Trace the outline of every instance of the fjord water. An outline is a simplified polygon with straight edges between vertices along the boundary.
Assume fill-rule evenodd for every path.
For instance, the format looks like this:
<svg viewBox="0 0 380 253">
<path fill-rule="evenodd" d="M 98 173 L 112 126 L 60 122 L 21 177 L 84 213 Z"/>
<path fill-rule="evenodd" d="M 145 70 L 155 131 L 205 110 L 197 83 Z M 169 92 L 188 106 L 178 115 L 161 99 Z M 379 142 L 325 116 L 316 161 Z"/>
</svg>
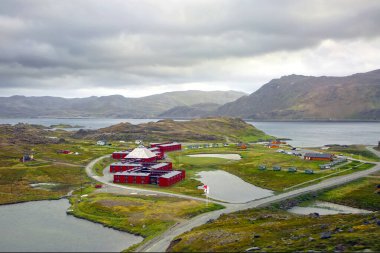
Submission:
<svg viewBox="0 0 380 253">
<path fill-rule="evenodd" d="M 68 200 L 62 199 L 63 200 L 45 201 L 40 201 L 0 206 L 0 229 L 1 233 L 0 240 L 0 251 L 11 252 L 9 251 L 18 252 L 28 251 L 41 252 L 91 252 L 119 252 L 133 245 L 142 241 L 142 237 L 104 227 L 101 225 L 85 220 L 76 218 L 65 213 L 69 205 Z"/>
<path fill-rule="evenodd" d="M 380 122 L 268 122 L 246 121 L 268 134 L 281 138 L 288 138 L 292 139 L 289 143 L 294 146 L 305 147 L 322 146 L 328 144 L 343 144 L 345 145 L 354 144 L 377 145 L 377 142 L 380 141 Z M 137 124 L 149 122 L 155 122 L 160 119 L 113 119 L 107 118 L 103 119 L 99 118 L 75 118 L 71 119 L 67 118 L 26 118 L 24 119 L 0 119 L 0 124 L 16 124 L 20 122 L 32 124 L 38 124 L 48 126 L 58 124 L 63 124 L 78 125 L 85 129 L 97 129 L 124 122 L 128 122 L 132 124 Z M 66 129 L 72 131 L 77 129 Z"/>
<path fill-rule="evenodd" d="M 380 139 L 380 122 L 248 122 L 266 133 L 281 138 L 288 138 L 293 140 L 287 142 L 296 147 L 316 147 L 328 144 L 335 144 L 348 145 L 353 144 L 376 145 Z"/>
</svg>

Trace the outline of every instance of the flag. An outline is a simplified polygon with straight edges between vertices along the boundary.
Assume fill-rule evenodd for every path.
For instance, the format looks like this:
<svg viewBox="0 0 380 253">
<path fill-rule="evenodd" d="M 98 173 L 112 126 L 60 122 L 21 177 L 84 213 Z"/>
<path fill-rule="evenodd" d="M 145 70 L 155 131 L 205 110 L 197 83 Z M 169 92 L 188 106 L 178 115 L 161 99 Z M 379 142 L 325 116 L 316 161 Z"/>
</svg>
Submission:
<svg viewBox="0 0 380 253">
<path fill-rule="evenodd" d="M 204 191 L 205 194 L 209 194 L 209 186 L 208 185 L 204 185 L 203 187 Z"/>
</svg>

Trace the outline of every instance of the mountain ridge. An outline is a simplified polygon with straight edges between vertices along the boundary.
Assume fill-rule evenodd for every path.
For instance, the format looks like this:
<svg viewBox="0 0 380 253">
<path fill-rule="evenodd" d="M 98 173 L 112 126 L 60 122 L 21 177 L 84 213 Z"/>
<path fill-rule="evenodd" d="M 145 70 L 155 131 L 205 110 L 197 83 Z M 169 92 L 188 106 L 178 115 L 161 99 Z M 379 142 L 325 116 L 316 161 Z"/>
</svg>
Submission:
<svg viewBox="0 0 380 253">
<path fill-rule="evenodd" d="M 81 117 L 85 118 L 90 117 L 121 118 L 146 118 L 155 117 L 165 111 L 177 106 L 190 106 L 201 103 L 215 103 L 220 105 L 235 100 L 246 93 L 235 91 L 202 91 L 190 90 L 188 91 L 180 91 L 158 94 L 137 98 L 131 98 L 120 95 L 100 96 L 94 96 L 82 98 L 65 98 L 49 96 L 31 97 L 17 95 L 9 97 L 0 97 L 0 117 L 5 118 L 19 118 L 26 117 L 30 118 L 47 117 Z"/>
<path fill-rule="evenodd" d="M 324 76 L 316 77 L 312 76 L 292 75 L 284 76 L 280 78 L 272 80 L 253 93 L 248 96 L 244 96 L 232 102 L 227 103 L 219 107 L 214 114 L 222 116 L 235 116 L 249 119 L 268 120 L 358 120 L 380 120 L 380 70 L 375 70 L 364 73 L 359 73 L 342 77 L 334 77 Z"/>
</svg>

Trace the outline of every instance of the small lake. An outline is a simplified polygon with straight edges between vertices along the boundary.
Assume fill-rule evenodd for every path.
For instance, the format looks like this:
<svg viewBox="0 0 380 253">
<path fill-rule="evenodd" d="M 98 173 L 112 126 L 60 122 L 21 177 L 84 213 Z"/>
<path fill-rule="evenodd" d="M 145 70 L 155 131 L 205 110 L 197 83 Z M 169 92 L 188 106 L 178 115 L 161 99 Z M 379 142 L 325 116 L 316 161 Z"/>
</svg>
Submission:
<svg viewBox="0 0 380 253">
<path fill-rule="evenodd" d="M 0 206 L 0 229 L 1 233 L 0 240 L 0 251 L 27 252 L 97 252 L 119 252 L 133 245 L 142 241 L 142 237 L 104 227 L 101 225 L 85 220 L 76 218 L 66 214 L 66 210 L 70 207 L 68 200 L 62 199 L 63 200 L 29 202 L 25 203 Z"/>
<path fill-rule="evenodd" d="M 241 156 L 238 154 L 196 154 L 192 155 L 188 155 L 186 156 L 193 157 L 206 157 L 219 158 L 233 160 L 241 160 Z"/>
<path fill-rule="evenodd" d="M 248 183 L 244 181 L 238 177 L 227 172 L 220 170 L 213 171 L 203 171 L 196 174 L 196 175 L 200 176 L 199 180 L 205 185 L 209 185 L 209 197 L 218 200 L 231 203 L 244 203 L 249 201 L 271 196 L 274 194 L 273 191 L 261 188 Z"/>
<path fill-rule="evenodd" d="M 296 206 L 290 209 L 287 210 L 292 213 L 304 215 L 308 215 L 311 213 L 317 213 L 320 215 L 346 214 L 348 214 L 371 213 L 371 211 L 360 209 L 350 207 L 333 203 L 320 201 L 317 201 L 313 203 L 306 207 Z"/>
</svg>

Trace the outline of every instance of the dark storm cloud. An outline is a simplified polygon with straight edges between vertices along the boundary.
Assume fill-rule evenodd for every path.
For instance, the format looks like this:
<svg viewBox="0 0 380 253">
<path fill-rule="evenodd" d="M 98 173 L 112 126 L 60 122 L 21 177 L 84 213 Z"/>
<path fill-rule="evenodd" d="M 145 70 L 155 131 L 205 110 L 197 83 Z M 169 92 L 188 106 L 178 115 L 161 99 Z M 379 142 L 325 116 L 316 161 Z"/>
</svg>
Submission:
<svg viewBox="0 0 380 253">
<path fill-rule="evenodd" d="M 221 63 L 227 59 L 244 59 L 277 52 L 291 52 L 316 46 L 326 39 L 341 41 L 361 39 L 370 40 L 378 37 L 380 30 L 380 3 L 376 1 L 250 1 L 121 1 L 116 0 L 106 1 L 51 1 L 30 0 L 26 1 L 2 0 L 0 10 L 0 85 L 3 89 L 12 88 L 42 89 L 59 84 L 74 90 L 79 84 L 83 87 L 126 87 L 130 85 L 152 85 L 170 83 L 182 83 L 206 81 L 212 82 L 225 79 L 223 72 L 218 70 Z"/>
</svg>

